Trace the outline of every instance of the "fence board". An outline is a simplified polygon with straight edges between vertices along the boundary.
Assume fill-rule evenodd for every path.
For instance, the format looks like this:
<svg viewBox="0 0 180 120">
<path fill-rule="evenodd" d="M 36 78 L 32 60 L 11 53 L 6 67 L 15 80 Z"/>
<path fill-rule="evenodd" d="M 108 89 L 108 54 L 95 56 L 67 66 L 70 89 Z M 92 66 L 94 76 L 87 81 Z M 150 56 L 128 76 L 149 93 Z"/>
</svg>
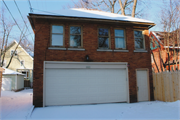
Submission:
<svg viewBox="0 0 180 120">
<path fill-rule="evenodd" d="M 153 79 L 154 95 L 154 99 L 156 100 L 172 102 L 178 100 L 180 100 L 180 71 L 176 71 L 172 72 L 173 71 L 169 72 L 165 72 L 157 73 L 153 73 Z"/>
</svg>

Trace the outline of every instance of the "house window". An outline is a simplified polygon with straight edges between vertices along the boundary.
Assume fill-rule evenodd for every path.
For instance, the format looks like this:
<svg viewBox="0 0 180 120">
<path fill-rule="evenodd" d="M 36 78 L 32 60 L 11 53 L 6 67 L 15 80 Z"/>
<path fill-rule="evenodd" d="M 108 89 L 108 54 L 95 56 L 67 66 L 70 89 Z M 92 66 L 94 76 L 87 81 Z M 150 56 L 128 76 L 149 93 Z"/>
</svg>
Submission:
<svg viewBox="0 0 180 120">
<path fill-rule="evenodd" d="M 13 49 L 12 51 L 11 49 L 11 54 L 10 54 L 12 57 L 13 53 L 14 53 L 14 56 L 17 56 L 17 51 L 15 51 L 15 54 Z"/>
<path fill-rule="evenodd" d="M 70 29 L 70 47 L 79 47 L 77 48 L 81 47 L 81 27 L 77 26 L 71 26 Z"/>
<path fill-rule="evenodd" d="M 118 49 L 125 49 L 126 48 L 125 43 L 124 30 L 120 29 L 115 29 L 115 48 Z"/>
<path fill-rule="evenodd" d="M 52 34 L 51 38 L 52 36 L 51 41 L 51 46 L 56 46 L 60 47 L 64 45 L 63 42 L 63 26 L 56 25 L 52 25 L 52 32 L 51 36 Z"/>
<path fill-rule="evenodd" d="M 22 71 L 21 73 L 25 75 L 24 78 L 28 78 L 28 71 Z"/>
<path fill-rule="evenodd" d="M 145 49 L 144 42 L 143 32 L 141 31 L 139 31 L 135 30 L 134 33 L 135 45 L 135 49 Z"/>
<path fill-rule="evenodd" d="M 109 48 L 109 30 L 105 28 L 99 28 L 98 33 L 98 38 L 99 48 Z"/>
<path fill-rule="evenodd" d="M 24 61 L 20 61 L 20 66 L 24 66 Z"/>
</svg>

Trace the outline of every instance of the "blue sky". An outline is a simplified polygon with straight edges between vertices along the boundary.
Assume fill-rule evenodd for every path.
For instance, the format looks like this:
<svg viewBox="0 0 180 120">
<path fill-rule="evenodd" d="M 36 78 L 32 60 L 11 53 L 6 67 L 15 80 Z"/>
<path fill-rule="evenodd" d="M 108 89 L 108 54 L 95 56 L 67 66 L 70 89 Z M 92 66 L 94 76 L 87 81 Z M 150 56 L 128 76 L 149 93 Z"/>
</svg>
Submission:
<svg viewBox="0 0 180 120">
<path fill-rule="evenodd" d="M 161 6 L 163 5 L 162 2 L 164 0 L 142 0 L 147 3 L 145 8 L 144 11 L 146 15 L 142 18 L 145 19 L 155 22 L 157 25 L 151 29 L 149 30 L 152 31 L 160 31 L 161 29 L 159 21 L 160 19 L 160 14 Z M 30 2 L 32 6 L 32 8 L 45 11 L 53 11 L 63 9 L 69 4 L 70 5 L 72 5 L 72 0 L 30 0 Z M 27 16 L 30 11 L 28 0 L 16 0 L 16 2 L 21 12 L 24 19 L 26 19 L 28 27 L 29 27 L 30 33 L 28 32 L 29 35 L 27 36 L 29 40 L 29 41 L 33 41 L 34 37 L 34 35 L 29 23 L 29 21 L 27 20 Z M 19 12 L 14 2 L 14 0 L 4 0 L 9 9 L 12 13 L 18 24 L 23 28 L 24 24 Z M 21 32 L 15 27 L 12 32 L 11 36 L 16 36 L 17 40 L 18 38 L 17 34 L 18 34 Z M 13 21 L 8 11 L 6 9 L 6 17 L 7 17 L 9 21 Z M 1 0 L 0 2 L 0 6 L 6 8 Z M 79 0 L 74 0 L 74 2 L 77 2 Z M 34 10 L 34 12 L 37 12 L 37 10 Z M 16 38 L 12 38 L 10 39 L 14 39 Z"/>
</svg>

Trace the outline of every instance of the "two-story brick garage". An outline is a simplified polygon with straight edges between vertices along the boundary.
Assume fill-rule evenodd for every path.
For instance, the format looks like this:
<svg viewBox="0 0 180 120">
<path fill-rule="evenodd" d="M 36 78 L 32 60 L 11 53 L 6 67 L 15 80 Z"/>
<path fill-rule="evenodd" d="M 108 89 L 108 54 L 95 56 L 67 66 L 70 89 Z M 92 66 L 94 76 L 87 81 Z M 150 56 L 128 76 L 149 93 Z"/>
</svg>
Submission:
<svg viewBox="0 0 180 120">
<path fill-rule="evenodd" d="M 63 10 L 56 13 L 30 13 L 28 17 L 33 29 L 35 33 L 34 69 L 33 104 L 37 106 L 66 105 L 83 104 L 110 103 L 119 102 L 128 102 L 147 101 L 153 99 L 153 87 L 151 69 L 151 61 L 148 36 L 149 36 L 148 29 L 155 25 L 153 22 L 136 18 L 124 16 L 117 14 L 94 10 L 78 9 L 72 9 L 68 10 Z"/>
</svg>

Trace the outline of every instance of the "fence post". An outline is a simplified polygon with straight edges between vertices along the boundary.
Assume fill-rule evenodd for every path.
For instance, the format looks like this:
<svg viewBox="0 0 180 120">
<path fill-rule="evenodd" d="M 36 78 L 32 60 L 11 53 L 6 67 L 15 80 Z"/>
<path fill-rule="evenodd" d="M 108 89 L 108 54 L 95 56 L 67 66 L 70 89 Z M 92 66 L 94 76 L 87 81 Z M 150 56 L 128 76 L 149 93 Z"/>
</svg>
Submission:
<svg viewBox="0 0 180 120">
<path fill-rule="evenodd" d="M 156 73 L 153 72 L 153 86 L 154 96 L 154 100 L 156 100 Z"/>
</svg>

